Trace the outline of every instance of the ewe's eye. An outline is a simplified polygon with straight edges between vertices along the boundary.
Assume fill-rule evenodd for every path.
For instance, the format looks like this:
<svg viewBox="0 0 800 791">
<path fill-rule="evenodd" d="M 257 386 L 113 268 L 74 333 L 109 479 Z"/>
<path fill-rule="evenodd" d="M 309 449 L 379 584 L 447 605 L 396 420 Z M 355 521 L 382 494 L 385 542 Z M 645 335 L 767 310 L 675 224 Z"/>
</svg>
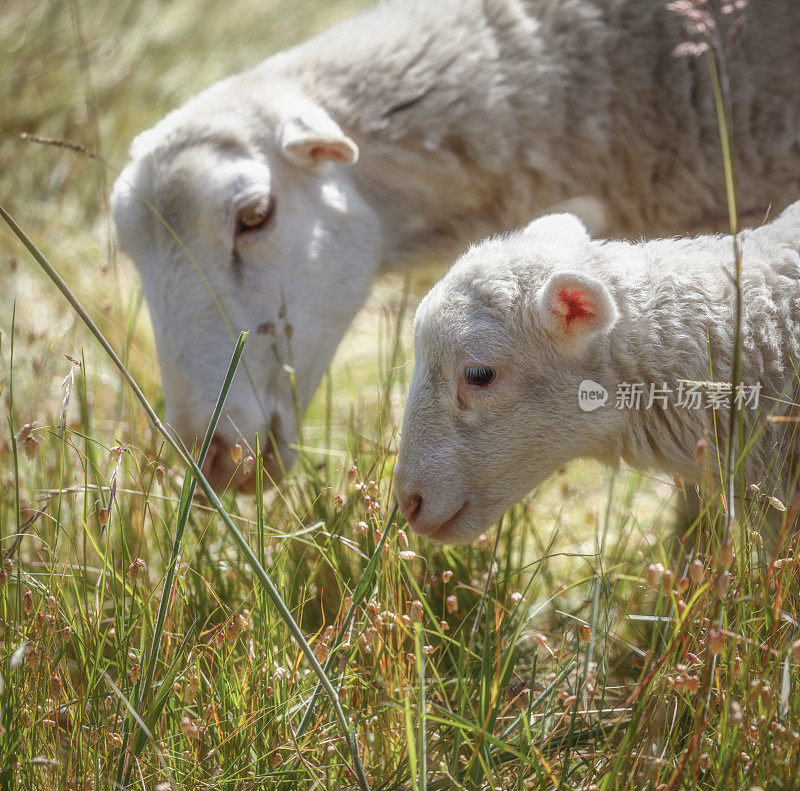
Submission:
<svg viewBox="0 0 800 791">
<path fill-rule="evenodd" d="M 467 383 L 477 387 L 484 387 L 488 385 L 494 380 L 496 375 L 494 370 L 487 366 L 478 365 L 474 366 L 467 366 L 464 371 L 464 376 Z"/>
<path fill-rule="evenodd" d="M 270 196 L 261 199 L 240 209 L 236 218 L 236 234 L 242 234 L 257 230 L 266 226 L 272 218 L 275 208 L 275 200 Z"/>
</svg>

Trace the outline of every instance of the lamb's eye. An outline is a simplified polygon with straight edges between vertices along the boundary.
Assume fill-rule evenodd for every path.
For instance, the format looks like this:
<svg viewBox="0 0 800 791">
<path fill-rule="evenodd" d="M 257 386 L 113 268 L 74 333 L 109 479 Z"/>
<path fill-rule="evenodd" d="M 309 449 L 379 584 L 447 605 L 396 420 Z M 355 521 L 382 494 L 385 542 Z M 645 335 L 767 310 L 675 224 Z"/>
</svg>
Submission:
<svg viewBox="0 0 800 791">
<path fill-rule="evenodd" d="M 478 387 L 484 387 L 488 385 L 494 380 L 496 375 L 494 370 L 487 366 L 478 365 L 474 366 L 467 366 L 464 371 L 465 380 L 471 385 Z"/>
<path fill-rule="evenodd" d="M 236 230 L 237 234 L 242 234 L 257 230 L 264 227 L 269 223 L 273 216 L 275 208 L 275 201 L 270 195 L 239 210 L 236 220 Z"/>
</svg>

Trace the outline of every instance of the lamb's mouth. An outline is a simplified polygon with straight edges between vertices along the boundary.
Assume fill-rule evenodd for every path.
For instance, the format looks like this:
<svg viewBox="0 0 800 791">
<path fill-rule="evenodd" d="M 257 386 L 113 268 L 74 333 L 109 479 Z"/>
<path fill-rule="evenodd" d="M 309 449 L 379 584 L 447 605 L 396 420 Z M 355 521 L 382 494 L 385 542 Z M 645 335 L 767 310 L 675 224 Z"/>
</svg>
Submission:
<svg viewBox="0 0 800 791">
<path fill-rule="evenodd" d="M 435 543 L 446 543 L 449 534 L 456 523 L 470 505 L 470 501 L 466 500 L 453 515 L 443 522 L 429 530 L 423 533 L 417 533 L 434 542 Z"/>
</svg>

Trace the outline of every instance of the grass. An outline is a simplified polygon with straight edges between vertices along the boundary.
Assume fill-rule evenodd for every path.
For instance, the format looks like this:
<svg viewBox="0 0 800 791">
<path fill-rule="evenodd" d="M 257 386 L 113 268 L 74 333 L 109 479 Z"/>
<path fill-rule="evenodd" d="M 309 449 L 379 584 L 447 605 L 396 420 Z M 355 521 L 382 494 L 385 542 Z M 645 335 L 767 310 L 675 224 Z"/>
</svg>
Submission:
<svg viewBox="0 0 800 791">
<path fill-rule="evenodd" d="M 800 757 L 798 571 L 791 532 L 773 549 L 762 547 L 758 532 L 769 498 L 748 501 L 727 543 L 720 498 L 711 490 L 701 522 L 676 552 L 672 506 L 681 493 L 672 481 L 576 463 L 555 476 L 507 515 L 498 529 L 469 548 L 436 548 L 409 535 L 393 508 L 391 475 L 404 394 L 410 377 L 409 319 L 430 278 L 382 280 L 355 322 L 305 420 L 302 458 L 280 490 L 257 497 L 223 497 L 224 512 L 253 551 L 248 559 L 208 497 L 189 497 L 187 466 L 164 442 L 124 378 L 6 227 L 0 228 L 0 390 L 4 418 L 0 436 L 0 631 L 0 784 L 4 788 L 115 788 L 122 780 L 137 788 L 356 788 L 354 764 L 340 723 L 324 695 L 308 710 L 319 679 L 258 576 L 264 569 L 332 682 L 372 788 L 796 788 Z M 136 276 L 109 243 L 105 196 L 114 173 L 73 152 L 22 142 L 18 132 L 63 137 L 99 151 L 116 167 L 131 136 L 198 89 L 349 13 L 362 4 L 236 0 L 198 10 L 188 2 L 10 3 L 0 11 L 0 75 L 7 100 L 0 121 L 0 199 L 67 281 L 159 413 L 163 413 L 149 326 Z"/>
</svg>

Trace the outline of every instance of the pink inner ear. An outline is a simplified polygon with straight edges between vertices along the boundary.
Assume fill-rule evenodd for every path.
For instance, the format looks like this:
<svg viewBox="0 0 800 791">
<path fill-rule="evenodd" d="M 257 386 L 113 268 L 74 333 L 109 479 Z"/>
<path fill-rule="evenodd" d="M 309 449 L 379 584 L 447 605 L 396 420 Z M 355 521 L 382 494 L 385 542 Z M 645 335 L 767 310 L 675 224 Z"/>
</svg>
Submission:
<svg viewBox="0 0 800 791">
<path fill-rule="evenodd" d="M 576 321 L 580 323 L 595 318 L 594 306 L 588 296 L 580 291 L 564 287 L 559 290 L 557 297 L 561 306 L 561 311 L 567 330 L 571 327 L 572 323 Z"/>
<path fill-rule="evenodd" d="M 328 145 L 315 145 L 309 150 L 310 157 L 316 160 L 323 159 L 327 159 L 344 162 L 348 160 L 346 153 L 337 147 Z"/>
</svg>

